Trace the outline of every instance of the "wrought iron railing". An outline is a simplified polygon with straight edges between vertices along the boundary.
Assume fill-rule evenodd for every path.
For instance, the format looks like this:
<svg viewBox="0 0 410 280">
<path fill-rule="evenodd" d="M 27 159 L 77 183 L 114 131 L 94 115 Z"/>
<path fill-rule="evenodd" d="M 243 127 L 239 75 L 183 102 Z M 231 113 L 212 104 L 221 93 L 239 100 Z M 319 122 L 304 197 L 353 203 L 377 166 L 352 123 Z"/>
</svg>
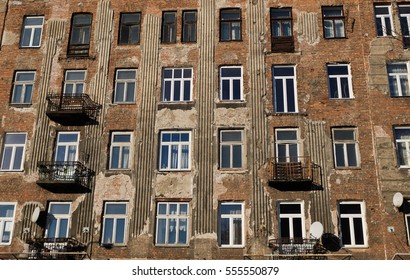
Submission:
<svg viewBox="0 0 410 280">
<path fill-rule="evenodd" d="M 90 176 L 92 175 L 92 171 L 80 162 L 76 161 L 66 161 L 60 162 L 38 162 L 39 179 L 36 183 L 68 183 L 80 185 L 84 187 L 88 187 L 89 185 Z"/>
<path fill-rule="evenodd" d="M 47 111 L 47 115 L 62 115 L 66 113 L 71 115 L 76 113 L 82 116 L 88 117 L 90 119 L 95 120 L 98 118 L 99 112 L 102 106 L 94 101 L 86 94 L 81 93 L 77 94 L 49 94 L 47 97 L 48 104 Z"/>
<path fill-rule="evenodd" d="M 28 259 L 53 260 L 66 260 L 71 259 L 75 260 L 82 259 L 86 256 L 86 246 L 81 243 L 73 238 L 38 238 L 26 241 L 29 246 L 28 253 Z"/>
<path fill-rule="evenodd" d="M 319 247 L 319 239 L 291 238 L 281 238 L 277 239 L 269 239 L 269 246 L 272 250 L 273 254 L 286 254 L 290 255 L 299 254 L 313 254 L 318 251 Z"/>
<path fill-rule="evenodd" d="M 319 186 L 321 185 L 321 170 L 320 166 L 312 162 L 309 157 L 283 157 L 281 158 L 274 158 L 271 163 L 271 181 L 276 182 L 307 182 L 312 183 Z"/>
<path fill-rule="evenodd" d="M 71 44 L 68 46 L 68 50 L 67 55 L 70 56 L 88 56 L 89 54 L 89 50 L 90 44 Z"/>
</svg>

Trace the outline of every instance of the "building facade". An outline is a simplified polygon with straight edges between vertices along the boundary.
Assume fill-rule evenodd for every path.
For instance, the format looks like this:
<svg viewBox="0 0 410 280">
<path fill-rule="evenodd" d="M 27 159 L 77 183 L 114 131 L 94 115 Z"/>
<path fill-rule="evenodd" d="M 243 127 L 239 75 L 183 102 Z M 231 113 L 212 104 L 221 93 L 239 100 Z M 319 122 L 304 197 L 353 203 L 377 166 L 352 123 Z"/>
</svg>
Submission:
<svg viewBox="0 0 410 280">
<path fill-rule="evenodd" d="M 127 259 L 260 259 L 266 258 L 381 259 L 405 258 L 410 252 L 410 93 L 409 88 L 410 2 L 249 0 L 123 1 L 102 0 L 86 1 L 2 0 L 0 4 L 1 56 L 0 82 L 1 146 L 0 185 L 0 258 L 39 259 L 48 258 Z"/>
</svg>

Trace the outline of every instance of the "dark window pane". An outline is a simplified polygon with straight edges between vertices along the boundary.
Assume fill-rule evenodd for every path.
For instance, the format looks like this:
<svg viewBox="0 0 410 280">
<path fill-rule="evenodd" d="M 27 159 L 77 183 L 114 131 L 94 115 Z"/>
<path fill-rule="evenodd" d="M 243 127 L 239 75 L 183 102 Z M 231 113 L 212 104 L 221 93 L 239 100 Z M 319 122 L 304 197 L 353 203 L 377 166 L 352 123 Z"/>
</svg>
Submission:
<svg viewBox="0 0 410 280">
<path fill-rule="evenodd" d="M 290 230 L 289 219 L 287 218 L 280 218 L 280 237 L 285 238 L 289 238 L 290 236 Z"/>
<path fill-rule="evenodd" d="M 351 243 L 350 228 L 349 219 L 347 218 L 341 218 L 340 220 L 341 224 L 341 228 L 342 242 L 344 245 L 350 245 Z"/>
<path fill-rule="evenodd" d="M 293 237 L 296 238 L 301 238 L 303 237 L 302 224 L 302 219 L 300 218 L 293 218 Z"/>
<path fill-rule="evenodd" d="M 364 245 L 364 237 L 362 219 L 360 218 L 353 218 L 354 230 L 355 240 L 355 244 L 358 245 Z"/>
<path fill-rule="evenodd" d="M 301 214 L 301 204 L 298 203 L 288 204 L 281 203 L 280 205 L 280 209 L 279 210 L 281 214 Z"/>
<path fill-rule="evenodd" d="M 341 204 L 339 205 L 340 209 L 340 213 L 343 214 L 361 214 L 361 205 L 357 203 L 358 204 Z"/>
</svg>

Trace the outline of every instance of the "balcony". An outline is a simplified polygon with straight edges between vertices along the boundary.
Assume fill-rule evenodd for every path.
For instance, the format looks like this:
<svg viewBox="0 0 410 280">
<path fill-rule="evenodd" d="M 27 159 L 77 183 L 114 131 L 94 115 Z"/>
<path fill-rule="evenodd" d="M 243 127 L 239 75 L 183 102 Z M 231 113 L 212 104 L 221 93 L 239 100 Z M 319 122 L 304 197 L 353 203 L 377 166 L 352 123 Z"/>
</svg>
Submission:
<svg viewBox="0 0 410 280">
<path fill-rule="evenodd" d="M 49 94 L 47 97 L 48 104 L 46 112 L 47 116 L 52 120 L 59 123 L 67 125 L 76 125 L 89 124 L 96 123 L 100 110 L 102 106 L 96 103 L 86 94 L 79 94 L 72 95 L 60 94 Z"/>
<path fill-rule="evenodd" d="M 37 260 L 79 260 L 83 259 L 87 255 L 86 250 L 86 246 L 82 244 L 78 241 L 74 239 L 70 238 L 39 238 L 35 239 L 26 241 L 29 246 L 28 259 Z"/>
<path fill-rule="evenodd" d="M 93 172 L 80 162 L 75 161 L 73 162 L 38 162 L 38 166 L 39 178 L 37 184 L 46 189 L 55 193 L 65 193 L 86 192 L 90 192 L 90 179 L 93 174 Z"/>
<path fill-rule="evenodd" d="M 312 162 L 309 157 L 290 157 L 286 158 L 277 158 L 273 159 L 271 163 L 269 185 L 278 189 L 282 190 L 286 190 L 317 189 L 321 189 L 321 170 L 320 166 Z"/>
</svg>

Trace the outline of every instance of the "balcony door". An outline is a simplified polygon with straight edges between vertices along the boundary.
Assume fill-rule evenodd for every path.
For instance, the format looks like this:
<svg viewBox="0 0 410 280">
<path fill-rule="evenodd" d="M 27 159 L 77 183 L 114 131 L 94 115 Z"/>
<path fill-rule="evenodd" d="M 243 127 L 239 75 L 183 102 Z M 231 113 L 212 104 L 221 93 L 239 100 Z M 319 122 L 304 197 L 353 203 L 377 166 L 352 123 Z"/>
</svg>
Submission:
<svg viewBox="0 0 410 280">
<path fill-rule="evenodd" d="M 296 129 L 278 129 L 275 131 L 276 153 L 277 162 L 299 162 L 299 151 L 298 130 Z"/>
<path fill-rule="evenodd" d="M 59 132 L 58 134 L 55 153 L 55 161 L 57 170 L 56 174 L 59 180 L 65 180 L 69 181 L 74 180 L 75 171 L 76 163 L 75 163 L 78 159 L 79 132 Z"/>
</svg>

